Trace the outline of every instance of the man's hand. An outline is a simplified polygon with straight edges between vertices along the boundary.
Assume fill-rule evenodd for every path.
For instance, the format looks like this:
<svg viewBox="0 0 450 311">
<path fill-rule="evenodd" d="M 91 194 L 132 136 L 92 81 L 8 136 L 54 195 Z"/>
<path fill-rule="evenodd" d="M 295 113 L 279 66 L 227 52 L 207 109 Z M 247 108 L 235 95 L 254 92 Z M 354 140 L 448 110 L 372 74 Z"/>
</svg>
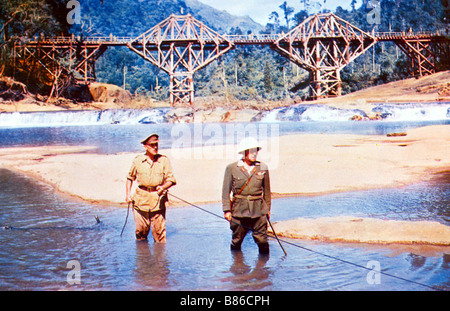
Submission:
<svg viewBox="0 0 450 311">
<path fill-rule="evenodd" d="M 167 193 L 167 189 L 166 189 L 162 186 L 158 186 L 157 185 L 156 190 L 159 196 L 163 196 L 162 195 Z"/>
<path fill-rule="evenodd" d="M 127 194 L 125 201 L 127 202 L 125 203 L 129 203 L 133 202 L 132 196 L 128 195 Z"/>
<path fill-rule="evenodd" d="M 168 190 L 173 184 L 173 182 L 172 181 L 168 181 L 161 185 L 157 186 L 156 189 L 157 192 L 159 196 L 166 195 Z"/>
<path fill-rule="evenodd" d="M 225 212 L 224 214 L 224 218 L 229 221 L 231 221 L 231 216 L 232 218 L 231 213 L 232 212 Z"/>
</svg>

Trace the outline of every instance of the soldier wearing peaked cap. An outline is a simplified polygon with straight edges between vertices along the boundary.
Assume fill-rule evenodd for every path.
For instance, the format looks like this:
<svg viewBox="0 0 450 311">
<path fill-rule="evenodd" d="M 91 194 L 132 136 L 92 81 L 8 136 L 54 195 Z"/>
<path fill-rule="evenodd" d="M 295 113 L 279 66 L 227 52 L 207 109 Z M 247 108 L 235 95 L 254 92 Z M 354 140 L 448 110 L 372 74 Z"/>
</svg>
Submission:
<svg viewBox="0 0 450 311">
<path fill-rule="evenodd" d="M 167 198 L 167 190 L 176 183 L 170 161 L 167 157 L 158 153 L 159 141 L 159 136 L 156 134 L 152 134 L 141 141 L 146 152 L 135 157 L 133 161 L 127 177 L 126 188 L 126 203 L 133 203 L 133 209 L 136 226 L 136 240 L 146 240 L 151 228 L 155 242 L 166 243 L 165 217 Z M 136 192 L 132 196 L 131 191 L 134 181 L 137 181 L 138 185 Z"/>
<path fill-rule="evenodd" d="M 255 139 L 250 137 L 243 140 L 239 145 L 239 153 L 243 155 L 242 159 L 227 166 L 225 172 L 222 193 L 222 204 L 224 216 L 230 223 L 230 228 L 232 232 L 231 250 L 240 250 L 243 241 L 247 233 L 250 229 L 253 231 L 252 235 L 259 248 L 259 252 L 263 254 L 269 253 L 269 247 L 267 239 L 267 218 L 270 214 L 271 200 L 271 196 L 269 172 L 267 165 L 257 160 L 258 151 L 262 148 Z"/>
</svg>

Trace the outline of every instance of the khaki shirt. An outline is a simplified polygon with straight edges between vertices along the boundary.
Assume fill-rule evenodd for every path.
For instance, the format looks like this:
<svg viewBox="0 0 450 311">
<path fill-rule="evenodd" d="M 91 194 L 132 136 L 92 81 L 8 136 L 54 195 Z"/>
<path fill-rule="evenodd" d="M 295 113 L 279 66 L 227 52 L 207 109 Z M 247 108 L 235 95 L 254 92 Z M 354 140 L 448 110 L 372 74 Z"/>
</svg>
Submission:
<svg viewBox="0 0 450 311">
<path fill-rule="evenodd" d="M 137 181 L 138 185 L 132 199 L 134 200 L 134 205 L 139 209 L 143 211 L 156 211 L 164 209 L 167 201 L 167 196 L 159 197 L 155 190 L 150 191 L 142 189 L 139 186 L 147 188 L 154 188 L 157 186 L 162 185 L 168 181 L 171 181 L 174 185 L 176 182 L 169 159 L 163 155 L 156 155 L 155 161 L 152 161 L 146 154 L 142 154 L 135 157 L 130 168 L 127 178 L 132 181 Z"/>
<path fill-rule="evenodd" d="M 248 217 L 253 218 L 265 215 L 270 211 L 271 203 L 271 195 L 269 171 L 266 164 L 259 162 L 255 162 L 253 175 L 246 186 L 238 196 L 236 196 L 249 178 L 253 171 L 249 173 L 244 167 L 242 160 L 227 165 L 225 172 L 222 193 L 222 207 L 224 212 L 232 211 L 232 216 L 237 217 Z M 234 196 L 233 203 L 231 207 L 230 193 Z"/>
</svg>

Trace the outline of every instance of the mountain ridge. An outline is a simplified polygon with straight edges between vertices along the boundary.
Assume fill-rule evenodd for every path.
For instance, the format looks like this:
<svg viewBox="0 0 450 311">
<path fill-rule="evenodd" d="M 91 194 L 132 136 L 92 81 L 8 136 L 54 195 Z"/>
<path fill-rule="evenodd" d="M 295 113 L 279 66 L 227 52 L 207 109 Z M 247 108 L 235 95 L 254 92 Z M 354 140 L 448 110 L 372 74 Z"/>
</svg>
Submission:
<svg viewBox="0 0 450 311">
<path fill-rule="evenodd" d="M 225 10 L 219 10 L 201 2 L 197 0 L 185 0 L 186 6 L 190 8 L 193 12 L 194 17 L 205 20 L 209 24 L 213 25 L 213 27 L 217 29 L 215 30 L 227 32 L 231 30 L 231 28 L 235 28 L 239 27 L 245 34 L 247 31 L 251 31 L 253 33 L 258 33 L 265 28 L 256 22 L 248 16 L 237 16 L 230 13 Z"/>
<path fill-rule="evenodd" d="M 195 18 L 210 28 L 222 34 L 238 27 L 244 33 L 250 32 L 257 33 L 265 28 L 247 16 L 235 16 L 227 12 L 216 9 L 197 0 L 151 0 L 147 1 L 135 0 L 123 1 L 115 0 L 111 0 L 100 2 L 97 0 L 80 0 L 81 5 L 82 25 L 73 24 L 72 27 L 72 33 L 82 33 L 85 35 L 94 35 L 137 36 L 148 30 L 167 18 L 172 14 L 179 15 L 191 14 Z"/>
</svg>

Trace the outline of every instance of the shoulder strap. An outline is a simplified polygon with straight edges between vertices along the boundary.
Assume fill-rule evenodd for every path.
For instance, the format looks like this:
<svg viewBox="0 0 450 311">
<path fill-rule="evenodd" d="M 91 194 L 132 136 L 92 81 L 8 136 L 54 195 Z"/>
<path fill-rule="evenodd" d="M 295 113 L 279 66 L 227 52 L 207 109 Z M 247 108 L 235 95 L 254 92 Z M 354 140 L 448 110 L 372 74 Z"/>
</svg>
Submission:
<svg viewBox="0 0 450 311">
<path fill-rule="evenodd" d="M 252 177 L 256 171 L 256 167 L 254 167 L 252 171 L 252 172 L 249 177 L 244 184 L 240 189 L 237 194 L 233 196 L 233 198 L 230 202 L 231 208 L 236 197 L 236 195 L 240 195 L 244 189 L 248 184 Z"/>
<path fill-rule="evenodd" d="M 237 195 L 241 194 L 244 189 L 248 184 L 252 177 L 256 171 L 256 167 L 255 166 L 252 170 L 252 171 L 249 177 L 241 188 L 238 192 L 237 194 L 239 194 Z"/>
</svg>

